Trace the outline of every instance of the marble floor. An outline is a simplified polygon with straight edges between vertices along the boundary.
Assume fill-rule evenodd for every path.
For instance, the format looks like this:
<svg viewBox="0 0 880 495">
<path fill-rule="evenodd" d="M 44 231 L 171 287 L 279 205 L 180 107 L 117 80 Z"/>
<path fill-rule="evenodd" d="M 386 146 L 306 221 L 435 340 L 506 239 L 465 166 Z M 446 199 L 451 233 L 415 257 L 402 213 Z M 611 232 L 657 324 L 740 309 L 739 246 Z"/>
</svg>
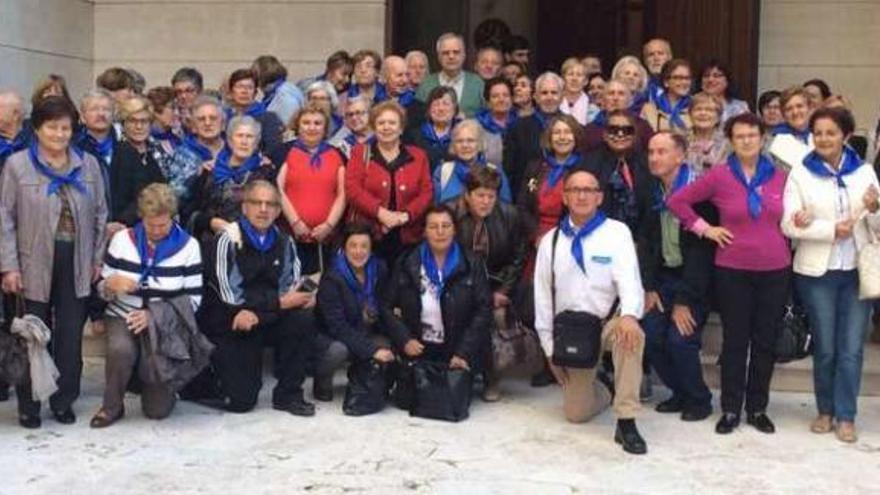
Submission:
<svg viewBox="0 0 880 495">
<path fill-rule="evenodd" d="M 180 403 L 170 418 L 159 423 L 142 417 L 136 396 L 127 398 L 127 418 L 106 430 L 90 430 L 87 421 L 100 403 L 102 368 L 100 360 L 88 360 L 82 397 L 75 406 L 80 419 L 74 426 L 63 426 L 46 417 L 41 430 L 27 431 L 17 426 L 13 400 L 0 405 L 0 494 L 238 494 L 285 493 L 332 494 L 355 493 L 523 494 L 622 493 L 776 493 L 843 494 L 880 493 L 880 397 L 860 400 L 860 440 L 854 445 L 842 445 L 831 435 L 814 435 L 806 429 L 814 414 L 811 394 L 773 393 L 770 414 L 777 421 L 778 434 L 766 436 L 746 426 L 724 438 L 713 433 L 713 419 L 686 425 L 673 416 L 659 415 L 646 406 L 638 424 L 649 445 L 649 455 L 637 457 L 624 454 L 612 439 L 614 420 L 609 410 L 585 425 L 569 425 L 562 420 L 560 391 L 554 387 L 535 390 L 520 380 L 505 383 L 505 398 L 498 404 L 473 403 L 470 420 L 455 424 L 411 418 L 394 407 L 366 418 L 345 417 L 341 412 L 341 387 L 334 403 L 319 404 L 316 418 L 300 418 L 270 409 L 267 386 L 257 411 L 243 415 L 225 414 L 189 403 Z"/>
</svg>

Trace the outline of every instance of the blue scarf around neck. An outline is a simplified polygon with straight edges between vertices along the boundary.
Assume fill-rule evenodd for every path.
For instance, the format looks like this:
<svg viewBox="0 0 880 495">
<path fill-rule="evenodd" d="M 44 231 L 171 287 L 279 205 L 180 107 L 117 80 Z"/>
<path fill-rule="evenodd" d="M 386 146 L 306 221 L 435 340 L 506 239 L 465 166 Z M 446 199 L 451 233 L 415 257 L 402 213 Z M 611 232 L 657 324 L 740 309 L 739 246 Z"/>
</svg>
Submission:
<svg viewBox="0 0 880 495">
<path fill-rule="evenodd" d="M 321 156 L 327 151 L 331 149 L 331 147 L 327 142 L 322 140 L 318 145 L 314 151 L 310 150 L 300 139 L 296 139 L 291 143 L 291 147 L 301 151 L 310 157 L 309 160 L 309 165 L 316 170 L 320 169 L 322 162 Z"/>
<path fill-rule="evenodd" d="M 212 173 L 214 179 L 215 185 L 221 185 L 231 180 L 239 184 L 246 178 L 249 173 L 258 169 L 261 165 L 261 159 L 259 153 L 254 153 L 243 163 L 236 167 L 232 167 L 230 164 L 232 153 L 228 147 L 224 147 L 217 156 Z"/>
<path fill-rule="evenodd" d="M 511 127 L 518 117 L 517 112 L 512 109 L 507 116 L 504 125 L 499 125 L 493 117 L 489 109 L 481 109 L 476 113 L 475 118 L 481 125 L 485 131 L 493 135 L 500 135 L 504 136 Z"/>
<path fill-rule="evenodd" d="M 387 91 L 384 85 L 378 82 L 374 83 L 374 93 L 372 101 L 373 104 L 379 103 L 388 99 Z M 361 91 L 360 87 L 356 83 L 352 83 L 349 87 L 347 91 L 348 98 L 353 98 L 360 95 Z"/>
<path fill-rule="evenodd" d="M 11 155 L 28 147 L 29 143 L 29 134 L 23 129 L 18 132 L 18 133 L 11 141 L 0 135 L 0 162 L 2 162 Z"/>
<path fill-rule="evenodd" d="M 775 172 L 775 168 L 770 159 L 762 154 L 759 158 L 755 173 L 751 180 L 747 181 L 741 164 L 737 156 L 733 152 L 728 156 L 727 163 L 729 168 L 736 179 L 747 191 L 747 203 L 749 215 L 753 219 L 757 219 L 762 211 L 762 197 L 760 191 L 761 186 L 769 181 L 773 176 Z"/>
<path fill-rule="evenodd" d="M 559 224 L 560 231 L 567 237 L 572 239 L 571 253 L 583 273 L 586 273 L 583 251 L 582 241 L 590 235 L 606 221 L 606 215 L 601 211 L 597 211 L 592 218 L 576 231 L 570 219 L 570 215 L 566 214 L 561 220 Z"/>
<path fill-rule="evenodd" d="M 241 228 L 251 245 L 260 252 L 264 254 L 272 249 L 278 236 L 277 227 L 273 224 L 262 237 L 257 231 L 255 227 L 251 224 L 245 216 L 241 216 L 238 222 Z"/>
<path fill-rule="evenodd" d="M 452 130 L 456 122 L 453 120 L 449 126 L 446 134 L 442 137 L 438 136 L 431 122 L 427 121 L 422 124 L 420 129 L 422 135 L 428 142 L 431 147 L 438 148 L 442 150 L 444 154 L 448 152 L 452 137 Z"/>
<path fill-rule="evenodd" d="M 402 93 L 398 96 L 397 100 L 399 104 L 405 108 L 409 107 L 416 99 L 415 91 L 411 89 L 407 89 Z"/>
<path fill-rule="evenodd" d="M 857 152 L 849 146 L 845 145 L 843 149 L 842 162 L 838 170 L 834 172 L 827 166 L 825 160 L 819 156 L 817 152 L 813 151 L 806 156 L 803 161 L 804 166 L 812 173 L 817 176 L 827 178 L 835 178 L 839 188 L 847 188 L 843 177 L 856 171 L 862 164 Z"/>
<path fill-rule="evenodd" d="M 155 140 L 160 141 L 167 141 L 175 148 L 181 145 L 183 141 L 178 135 L 171 130 L 161 130 L 156 128 L 152 128 L 150 134 Z"/>
<path fill-rule="evenodd" d="M 199 142 L 195 135 L 188 135 L 183 139 L 182 145 L 189 149 L 198 156 L 199 160 L 206 161 L 210 160 L 215 156 L 211 149 Z"/>
<path fill-rule="evenodd" d="M 691 168 L 687 163 L 683 163 L 680 167 L 672 186 L 671 190 L 665 192 L 662 181 L 658 180 L 654 196 L 654 201 L 653 210 L 661 212 L 667 209 L 666 199 L 691 182 L 692 172 Z"/>
<path fill-rule="evenodd" d="M 775 135 L 784 134 L 788 134 L 793 136 L 797 139 L 805 144 L 808 143 L 811 132 L 808 128 L 800 131 L 792 127 L 787 123 L 783 123 L 777 125 L 772 128 L 772 133 L 775 137 Z"/>
<path fill-rule="evenodd" d="M 147 281 L 156 266 L 177 253 L 186 245 L 190 237 L 178 223 L 174 222 L 168 235 L 156 244 L 154 249 L 152 259 L 149 255 L 149 245 L 147 236 L 143 222 L 138 222 L 133 229 L 134 238 L 140 262 L 140 274 L 139 283 L 142 284 Z"/>
<path fill-rule="evenodd" d="M 680 130 L 687 130 L 687 126 L 682 118 L 682 114 L 687 111 L 690 105 L 691 99 L 690 95 L 680 98 L 674 106 L 670 103 L 667 92 L 663 92 L 656 100 L 657 108 L 668 116 L 671 126 Z"/>
<path fill-rule="evenodd" d="M 63 175 L 56 172 L 48 165 L 44 163 L 39 159 L 37 142 L 33 141 L 29 148 L 29 157 L 37 172 L 46 177 L 50 180 L 46 195 L 50 196 L 57 193 L 61 187 L 67 185 L 83 194 L 87 194 L 87 189 L 81 178 L 83 167 L 75 167 L 66 174 Z"/>
<path fill-rule="evenodd" d="M 461 256 L 461 250 L 457 242 L 453 241 L 447 254 L 441 271 L 437 266 L 436 261 L 426 241 L 423 241 L 420 247 L 420 254 L 422 265 L 430 282 L 437 290 L 438 294 L 442 293 L 448 278 L 459 264 Z"/>
<path fill-rule="evenodd" d="M 553 189 L 566 172 L 581 161 L 581 157 L 580 153 L 576 152 L 571 153 L 562 163 L 558 162 L 554 154 L 544 149 L 543 156 L 544 160 L 550 168 L 550 170 L 547 176 L 547 190 Z"/>
<path fill-rule="evenodd" d="M 375 255 L 370 255 L 364 268 L 365 274 L 365 280 L 363 284 L 358 280 L 353 269 L 347 259 L 342 249 L 339 249 L 334 257 L 333 266 L 334 270 L 343 277 L 343 279 L 350 290 L 355 293 L 358 302 L 362 307 L 365 306 L 369 309 L 375 311 L 378 307 L 376 295 L 376 287 L 378 279 L 378 262 Z"/>
<path fill-rule="evenodd" d="M 85 127 L 82 127 L 77 140 L 77 146 L 84 150 L 97 155 L 103 161 L 102 165 L 106 166 L 110 164 L 115 139 L 113 130 L 110 131 L 105 139 L 98 141 L 95 137 L 91 135 Z"/>
</svg>

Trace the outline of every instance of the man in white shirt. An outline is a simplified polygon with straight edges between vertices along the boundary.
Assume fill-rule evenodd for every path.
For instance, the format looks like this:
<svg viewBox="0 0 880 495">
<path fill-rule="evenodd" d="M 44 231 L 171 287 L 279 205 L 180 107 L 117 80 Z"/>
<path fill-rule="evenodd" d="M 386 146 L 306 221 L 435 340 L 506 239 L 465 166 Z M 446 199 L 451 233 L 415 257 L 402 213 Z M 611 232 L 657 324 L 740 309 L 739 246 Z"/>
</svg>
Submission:
<svg viewBox="0 0 880 495">
<path fill-rule="evenodd" d="M 589 313 L 600 318 L 608 316 L 619 297 L 619 314 L 604 325 L 601 337 L 601 349 L 611 351 L 614 365 L 614 395 L 602 384 L 596 385 L 596 368 L 572 368 L 551 364 L 551 370 L 563 388 L 564 412 L 569 422 L 585 422 L 603 410 L 613 401 L 614 412 L 618 418 L 615 439 L 629 453 L 644 454 L 647 448 L 635 425 L 634 416 L 639 407 L 639 388 L 642 377 L 642 358 L 644 346 L 644 335 L 639 323 L 643 312 L 644 294 L 632 235 L 625 224 L 604 217 L 598 208 L 603 199 L 602 189 L 595 175 L 583 169 L 574 169 L 565 175 L 563 200 L 569 212 L 560 222 L 559 233 L 554 229 L 544 236 L 539 245 L 534 279 L 535 287 L 535 326 L 546 354 L 553 363 L 554 349 L 553 329 L 555 316 L 567 310 Z"/>
</svg>

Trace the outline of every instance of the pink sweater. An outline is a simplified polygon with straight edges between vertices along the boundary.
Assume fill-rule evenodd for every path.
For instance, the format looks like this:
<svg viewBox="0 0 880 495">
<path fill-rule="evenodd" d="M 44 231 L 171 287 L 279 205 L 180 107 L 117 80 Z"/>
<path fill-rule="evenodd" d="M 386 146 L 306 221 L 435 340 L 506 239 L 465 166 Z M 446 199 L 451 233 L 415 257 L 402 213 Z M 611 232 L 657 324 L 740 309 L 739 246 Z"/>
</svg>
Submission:
<svg viewBox="0 0 880 495">
<path fill-rule="evenodd" d="M 693 205 L 709 200 L 719 211 L 721 225 L 733 234 L 733 242 L 726 247 L 716 249 L 715 264 L 720 267 L 756 271 L 769 271 L 783 269 L 791 265 L 791 253 L 789 245 L 780 228 L 783 211 L 783 193 L 787 174 L 778 168 L 772 178 L 761 187 L 762 209 L 757 219 L 752 219 L 748 212 L 746 188 L 737 180 L 727 165 L 723 163 L 713 167 L 699 179 L 675 193 L 668 200 L 669 209 L 677 216 L 685 227 L 699 234 L 710 226 L 694 210 Z"/>
</svg>

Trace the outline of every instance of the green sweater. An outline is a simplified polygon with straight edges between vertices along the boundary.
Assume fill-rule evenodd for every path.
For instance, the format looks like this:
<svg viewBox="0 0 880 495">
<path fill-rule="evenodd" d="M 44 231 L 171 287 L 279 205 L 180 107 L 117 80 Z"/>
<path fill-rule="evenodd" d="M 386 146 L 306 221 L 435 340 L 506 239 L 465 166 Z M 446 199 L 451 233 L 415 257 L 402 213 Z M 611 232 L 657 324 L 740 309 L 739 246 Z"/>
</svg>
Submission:
<svg viewBox="0 0 880 495">
<path fill-rule="evenodd" d="M 464 75 L 463 95 L 459 95 L 459 107 L 461 112 L 467 117 L 474 117 L 477 111 L 482 108 L 484 103 L 483 96 L 484 83 L 480 77 L 474 73 L 467 71 L 463 71 Z M 426 101 L 430 92 L 439 85 L 438 73 L 433 73 L 428 75 L 416 91 L 416 97 L 423 102 Z"/>
</svg>

